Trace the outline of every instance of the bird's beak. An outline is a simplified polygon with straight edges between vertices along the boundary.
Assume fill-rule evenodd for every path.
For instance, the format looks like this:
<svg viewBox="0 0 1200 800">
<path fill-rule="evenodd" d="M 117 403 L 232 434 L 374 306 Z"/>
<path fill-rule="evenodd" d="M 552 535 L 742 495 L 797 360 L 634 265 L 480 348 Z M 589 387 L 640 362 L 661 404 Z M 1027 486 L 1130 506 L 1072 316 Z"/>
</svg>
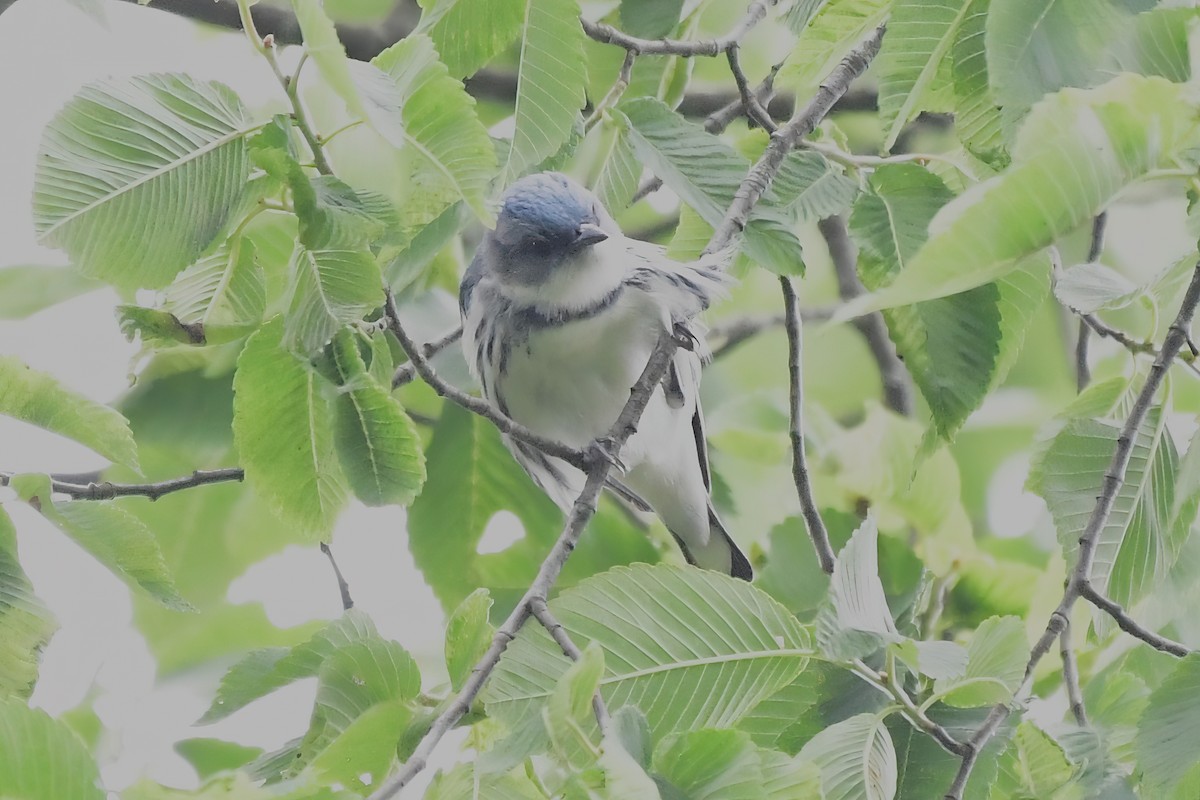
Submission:
<svg viewBox="0 0 1200 800">
<path fill-rule="evenodd" d="M 608 239 L 609 235 L 605 231 L 595 224 L 586 223 L 581 225 L 575 241 L 577 247 L 582 248 L 592 246 Z"/>
</svg>

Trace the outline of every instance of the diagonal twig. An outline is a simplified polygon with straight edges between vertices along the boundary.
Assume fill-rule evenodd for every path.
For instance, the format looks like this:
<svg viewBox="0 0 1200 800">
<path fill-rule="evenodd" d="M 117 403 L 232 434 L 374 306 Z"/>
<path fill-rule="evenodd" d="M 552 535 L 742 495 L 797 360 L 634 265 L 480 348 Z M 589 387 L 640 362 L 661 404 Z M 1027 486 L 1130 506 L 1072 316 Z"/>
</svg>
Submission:
<svg viewBox="0 0 1200 800">
<path fill-rule="evenodd" d="M 1077 383 L 1077 391 L 1081 391 L 1090 383 L 1091 375 L 1088 357 L 1089 341 L 1091 330 L 1087 319 L 1080 318 L 1074 352 Z M 1102 212 L 1093 218 L 1090 243 L 1087 258 L 1088 263 L 1095 263 L 1099 258 L 1103 249 L 1104 237 L 1107 221 L 1107 212 Z"/>
<path fill-rule="evenodd" d="M 666 39 L 649 40 L 629 35 L 605 23 L 591 21 L 581 17 L 580 21 L 586 34 L 597 42 L 619 46 L 637 55 L 709 56 L 714 57 L 737 45 L 752 28 L 765 17 L 768 8 L 777 4 L 778 0 L 754 0 L 748 7 L 745 15 L 725 34 L 714 39 L 690 41 Z"/>
<path fill-rule="evenodd" d="M 910 416 L 913 409 L 913 398 L 908 373 L 892 342 L 882 313 L 877 311 L 857 318 L 852 323 L 863 337 L 878 367 L 883 387 L 885 406 L 902 415 Z M 857 274 L 857 255 L 849 234 L 845 219 L 839 215 L 818 220 L 818 228 L 827 244 L 833 265 L 840 298 L 848 302 L 866 292 Z"/>
<path fill-rule="evenodd" d="M 1071 640 L 1071 626 L 1069 620 L 1064 625 L 1059 637 L 1064 686 L 1065 686 L 1072 714 L 1078 725 L 1085 728 L 1089 724 L 1081 686 L 1077 662 Z"/>
<path fill-rule="evenodd" d="M 547 631 L 568 657 L 576 662 L 582 657 L 582 652 L 570 637 L 564 626 L 557 619 L 550 610 L 547 601 L 543 598 L 539 597 L 531 599 L 530 606 L 531 613 Z M 593 709 L 602 733 L 608 730 L 610 719 L 609 711 L 598 689 L 593 696 Z"/>
<path fill-rule="evenodd" d="M 463 333 L 461 325 L 437 340 L 419 346 L 419 351 L 426 360 L 431 359 L 443 350 L 460 340 Z M 396 368 L 393 375 L 391 385 L 393 390 L 410 382 L 415 378 L 417 374 L 414 362 L 410 361 Z"/>
<path fill-rule="evenodd" d="M 321 542 L 319 546 L 322 553 L 324 553 L 330 563 L 335 575 L 342 604 L 343 610 L 348 610 L 354 607 L 354 602 L 350 593 L 349 586 L 342 573 L 334 557 L 333 553 L 329 544 Z"/>
<path fill-rule="evenodd" d="M 1155 647 L 1177 655 L 1187 654 L 1187 648 L 1158 636 L 1136 624 L 1114 603 L 1101 595 L 1091 584 L 1090 578 L 1100 534 L 1107 524 L 1118 493 L 1123 485 L 1137 433 L 1171 364 L 1190 338 L 1190 326 L 1200 299 L 1200 263 L 1197 263 L 1177 315 L 1170 327 L 1155 361 L 1123 425 L 1098 498 L 1079 541 L 1078 556 L 1067 581 L 1062 599 L 1050 616 L 1044 631 L 1031 649 L 1022 682 L 1013 696 L 1018 698 L 1030 691 L 1036 666 L 1067 627 L 1071 610 L 1081 597 L 1112 616 L 1123 630 Z M 961 800 L 978 755 L 1011 711 L 1009 705 L 1002 703 L 994 707 L 983 724 L 970 739 L 955 778 L 944 796 L 944 800 Z"/>
</svg>

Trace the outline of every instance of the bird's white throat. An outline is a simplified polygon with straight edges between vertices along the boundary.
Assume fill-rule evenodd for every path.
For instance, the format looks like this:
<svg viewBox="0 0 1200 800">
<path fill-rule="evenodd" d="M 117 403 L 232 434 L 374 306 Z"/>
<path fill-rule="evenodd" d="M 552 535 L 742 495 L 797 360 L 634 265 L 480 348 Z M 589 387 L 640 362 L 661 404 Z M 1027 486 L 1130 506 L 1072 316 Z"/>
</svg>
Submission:
<svg viewBox="0 0 1200 800">
<path fill-rule="evenodd" d="M 556 267 L 546 280 L 536 285 L 522 285 L 504 284 L 502 290 L 517 306 L 530 307 L 542 314 L 549 316 L 586 310 L 602 302 L 614 292 L 625 278 L 629 265 L 626 249 L 619 236 L 589 247 L 569 257 Z"/>
</svg>

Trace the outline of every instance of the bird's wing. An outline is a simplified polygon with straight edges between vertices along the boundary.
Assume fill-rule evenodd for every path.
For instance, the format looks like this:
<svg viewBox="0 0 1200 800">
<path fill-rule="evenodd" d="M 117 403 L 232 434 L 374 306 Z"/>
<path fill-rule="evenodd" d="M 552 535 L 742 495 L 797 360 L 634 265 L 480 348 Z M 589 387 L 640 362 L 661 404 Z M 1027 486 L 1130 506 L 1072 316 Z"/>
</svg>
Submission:
<svg viewBox="0 0 1200 800">
<path fill-rule="evenodd" d="M 478 250 L 465 272 L 460 284 L 459 301 L 460 313 L 465 316 L 469 308 L 473 296 L 474 290 L 484 275 L 484 270 Z"/>
</svg>

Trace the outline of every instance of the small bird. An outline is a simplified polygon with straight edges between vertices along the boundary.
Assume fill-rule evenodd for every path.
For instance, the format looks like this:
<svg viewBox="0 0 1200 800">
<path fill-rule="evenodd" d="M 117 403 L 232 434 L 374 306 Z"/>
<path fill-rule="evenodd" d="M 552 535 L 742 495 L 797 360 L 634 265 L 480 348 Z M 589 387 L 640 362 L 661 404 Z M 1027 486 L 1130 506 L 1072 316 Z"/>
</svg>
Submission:
<svg viewBox="0 0 1200 800">
<path fill-rule="evenodd" d="M 664 380 L 651 397 L 636 431 L 619 454 L 623 476 L 610 479 L 609 487 L 626 498 L 649 506 L 660 516 L 689 563 L 750 581 L 752 567 L 724 528 L 710 502 L 711 485 L 699 391 L 703 344 L 691 320 L 724 292 L 729 282 L 717 259 L 691 264 L 674 263 L 659 247 L 626 237 L 594 194 L 561 173 L 547 172 L 517 180 L 504 194 L 495 229 L 485 234 L 460 286 L 464 355 L 490 404 L 530 430 L 573 447 L 584 448 L 607 433 L 619 415 L 663 331 L 683 331 L 698 347 L 678 350 Z M 566 512 L 586 482 L 581 470 L 508 436 L 504 442 L 533 480 Z"/>
</svg>

